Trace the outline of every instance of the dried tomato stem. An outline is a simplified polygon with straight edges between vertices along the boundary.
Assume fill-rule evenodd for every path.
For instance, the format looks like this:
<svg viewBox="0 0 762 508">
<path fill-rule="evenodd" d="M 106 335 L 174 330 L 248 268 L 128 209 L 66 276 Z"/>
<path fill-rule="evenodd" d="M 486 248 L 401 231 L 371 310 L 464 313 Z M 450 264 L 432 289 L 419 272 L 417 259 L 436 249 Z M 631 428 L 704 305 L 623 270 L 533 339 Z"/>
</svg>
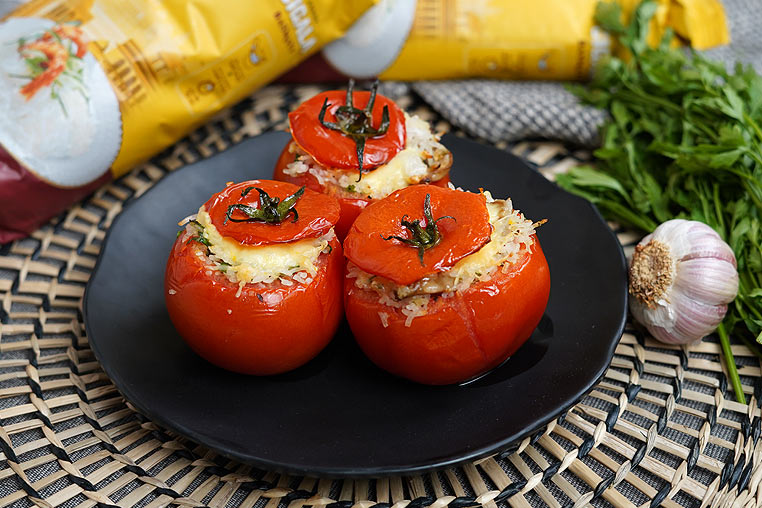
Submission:
<svg viewBox="0 0 762 508">
<path fill-rule="evenodd" d="M 354 107 L 353 102 L 354 80 L 350 80 L 348 85 L 345 105 L 339 106 L 335 113 L 337 122 L 325 122 L 325 116 L 328 106 L 328 100 L 324 101 L 318 116 L 318 120 L 323 127 L 338 131 L 352 139 L 356 145 L 359 172 L 358 181 L 362 178 L 365 142 L 367 138 L 383 135 L 388 131 L 390 122 L 388 106 L 383 106 L 381 123 L 377 129 L 372 126 L 372 111 L 375 101 L 379 81 L 377 80 L 372 84 L 369 100 L 364 110 Z"/>
<path fill-rule="evenodd" d="M 405 238 L 395 235 L 391 235 L 387 237 L 381 236 L 386 242 L 393 239 L 400 241 L 404 244 L 418 249 L 418 255 L 421 266 L 425 266 L 423 257 L 425 250 L 435 246 L 440 242 L 442 237 L 437 224 L 441 219 L 448 219 L 457 220 L 451 216 L 442 216 L 433 220 L 430 201 L 430 194 L 426 194 L 424 205 L 424 214 L 425 226 L 421 226 L 421 219 L 417 219 L 411 222 L 407 220 L 408 215 L 406 213 L 401 219 L 401 225 L 407 229 L 412 238 Z"/>
<path fill-rule="evenodd" d="M 253 188 L 258 191 L 260 198 L 259 207 L 256 208 L 249 205 L 240 203 L 228 206 L 224 222 L 263 222 L 271 224 L 279 224 L 285 220 L 289 215 L 293 214 L 293 222 L 298 221 L 298 213 L 295 207 L 296 202 L 304 193 L 306 187 L 303 186 L 293 194 L 283 199 L 270 197 L 268 193 L 262 189 L 257 187 L 248 187 L 242 191 L 241 197 L 245 197 Z M 247 216 L 246 218 L 238 219 L 231 217 L 235 210 L 237 210 Z"/>
</svg>

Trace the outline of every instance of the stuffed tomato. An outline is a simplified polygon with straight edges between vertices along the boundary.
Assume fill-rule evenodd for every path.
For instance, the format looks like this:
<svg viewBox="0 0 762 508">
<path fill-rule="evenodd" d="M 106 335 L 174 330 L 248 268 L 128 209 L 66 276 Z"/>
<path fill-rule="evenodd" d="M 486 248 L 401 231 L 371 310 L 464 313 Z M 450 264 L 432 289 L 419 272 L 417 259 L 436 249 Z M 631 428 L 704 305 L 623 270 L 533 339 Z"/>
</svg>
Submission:
<svg viewBox="0 0 762 508">
<path fill-rule="evenodd" d="M 284 182 L 253 180 L 230 185 L 210 198 L 187 222 L 173 246 L 167 263 L 165 281 L 165 300 L 170 317 L 177 331 L 197 354 L 214 364 L 229 370 L 246 374 L 265 375 L 282 373 L 303 365 L 319 353 L 331 340 L 342 317 L 342 280 L 344 265 L 341 246 L 333 230 L 339 218 L 339 204 L 334 198 Z"/>
<path fill-rule="evenodd" d="M 530 336 L 542 317 L 549 297 L 550 283 L 549 269 L 535 232 L 536 225 L 513 208 L 510 200 L 494 200 L 488 192 L 477 194 L 454 189 L 429 186 L 413 186 L 395 192 L 385 199 L 372 203 L 357 217 L 344 242 L 344 251 L 348 261 L 345 282 L 345 313 L 355 339 L 363 351 L 375 364 L 391 373 L 420 383 L 440 385 L 465 381 L 493 369 L 513 354 Z"/>
<path fill-rule="evenodd" d="M 432 132 L 428 123 L 416 116 L 410 116 L 389 99 L 376 93 L 377 81 L 371 91 L 354 92 L 351 80 L 347 91 L 330 91 L 319 94 L 305 102 L 288 116 L 292 139 L 285 147 L 276 165 L 274 176 L 276 180 L 288 181 L 337 197 L 341 207 L 341 218 L 336 228 L 339 238 L 343 239 L 355 218 L 371 201 L 380 199 L 401 188 L 416 184 L 433 184 L 446 187 L 453 156 Z"/>
</svg>

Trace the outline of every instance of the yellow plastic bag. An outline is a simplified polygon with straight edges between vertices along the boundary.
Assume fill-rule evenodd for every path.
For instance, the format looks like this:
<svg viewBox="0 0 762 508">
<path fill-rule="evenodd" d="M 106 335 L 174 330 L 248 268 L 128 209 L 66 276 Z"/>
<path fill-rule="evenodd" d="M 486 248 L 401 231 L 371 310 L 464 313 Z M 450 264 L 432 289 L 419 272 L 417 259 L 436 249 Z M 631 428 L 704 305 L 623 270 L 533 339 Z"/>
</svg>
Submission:
<svg viewBox="0 0 762 508">
<path fill-rule="evenodd" d="M 608 36 L 594 25 L 594 14 L 598 0 L 419 0 L 382 0 L 378 5 L 370 9 L 344 37 L 326 47 L 322 55 L 331 66 L 345 75 L 356 77 L 379 76 L 383 79 L 410 80 L 459 79 L 474 77 L 506 79 L 583 80 L 588 79 L 597 59 L 617 49 Z M 718 0 L 660 0 L 658 11 L 652 22 L 651 32 L 652 42 L 657 44 L 667 27 L 671 27 L 683 38 L 699 49 L 726 43 L 729 39 L 723 9 Z M 641 0 L 617 0 L 627 17 Z"/>
<path fill-rule="evenodd" d="M 175 142 L 218 111 L 240 100 L 341 35 L 376 0 L 128 0 L 32 0 L 9 14 L 0 25 L 0 211 L 0 243 L 36 230 L 40 223 L 113 176 L 117 176 Z"/>
<path fill-rule="evenodd" d="M 267 83 L 330 41 L 341 36 L 349 25 L 372 4 L 373 0 L 324 0 L 308 2 L 301 0 L 229 0 L 222 2 L 211 0 L 132 0 L 36 0 L 20 7 L 7 18 L 6 25 L 22 23 L 29 28 L 27 37 L 42 37 L 59 27 L 69 27 L 80 34 L 81 39 L 61 37 L 64 46 L 82 41 L 105 75 L 118 103 L 118 112 L 108 111 L 103 119 L 93 118 L 93 122 L 120 122 L 122 131 L 121 140 L 101 149 L 118 152 L 111 168 L 118 175 L 179 139 L 217 111 L 242 99 L 258 87 Z M 36 93 L 46 97 L 52 91 L 49 86 Z M 65 87 L 66 77 L 59 75 L 60 89 Z M 85 95 L 109 92 L 84 90 Z M 108 165 L 93 170 L 102 172 Z M 51 37 L 51 45 L 60 41 Z M 69 115 L 80 114 L 73 109 Z"/>
<path fill-rule="evenodd" d="M 482 76 L 509 79 L 582 79 L 588 74 L 591 63 L 592 45 L 591 33 L 595 4 L 594 0 L 570 0 L 492 1 L 473 2 L 463 1 L 418 0 L 416 16 L 411 32 L 402 50 L 394 63 L 380 75 L 385 79 L 402 79 L 414 75 L 419 79 L 446 79 Z"/>
</svg>

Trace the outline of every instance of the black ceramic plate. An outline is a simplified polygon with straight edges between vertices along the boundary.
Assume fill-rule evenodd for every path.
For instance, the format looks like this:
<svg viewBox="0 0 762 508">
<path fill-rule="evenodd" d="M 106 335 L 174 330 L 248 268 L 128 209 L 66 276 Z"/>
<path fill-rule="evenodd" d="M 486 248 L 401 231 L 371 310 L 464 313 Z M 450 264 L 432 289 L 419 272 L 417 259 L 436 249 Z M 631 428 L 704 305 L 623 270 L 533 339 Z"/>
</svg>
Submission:
<svg viewBox="0 0 762 508">
<path fill-rule="evenodd" d="M 509 197 L 531 219 L 549 218 L 538 234 L 550 267 L 552 283 L 550 299 L 545 316 L 530 340 L 506 363 L 482 379 L 464 386 L 426 387 L 392 377 L 371 364 L 356 347 L 347 326 L 342 327 L 329 347 L 308 365 L 285 375 L 259 378 L 234 374 L 212 366 L 194 354 L 175 332 L 164 306 L 163 283 L 165 264 L 181 218 L 195 212 L 198 206 L 227 182 L 270 177 L 277 157 L 289 137 L 284 133 L 269 133 L 242 143 L 214 157 L 171 174 L 125 209 L 110 230 L 84 298 L 85 322 L 90 343 L 102 367 L 125 397 L 154 421 L 224 454 L 265 468 L 312 474 L 365 476 L 419 471 L 446 466 L 501 451 L 557 416 L 591 388 L 607 368 L 624 325 L 626 310 L 625 261 L 617 240 L 591 204 L 565 192 L 507 152 L 448 135 L 443 141 L 454 153 L 453 183 L 470 190 L 490 189 L 495 197 Z"/>
</svg>

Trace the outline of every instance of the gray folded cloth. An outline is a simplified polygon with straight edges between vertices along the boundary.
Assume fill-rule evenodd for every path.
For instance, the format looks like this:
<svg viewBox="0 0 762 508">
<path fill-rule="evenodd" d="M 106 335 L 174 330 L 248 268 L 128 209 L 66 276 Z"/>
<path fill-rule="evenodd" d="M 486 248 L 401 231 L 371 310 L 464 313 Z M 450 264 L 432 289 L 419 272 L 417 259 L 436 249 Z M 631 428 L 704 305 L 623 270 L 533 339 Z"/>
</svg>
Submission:
<svg viewBox="0 0 762 508">
<path fill-rule="evenodd" d="M 427 102 L 450 122 L 472 135 L 494 142 L 533 138 L 552 139 L 585 146 L 594 146 L 598 144 L 598 129 L 607 116 L 605 112 L 580 104 L 576 97 L 565 89 L 562 83 L 550 82 L 466 80 L 462 81 L 425 81 L 412 84 L 412 88 Z M 752 65 L 758 72 L 762 71 L 762 37 L 758 34 L 762 23 L 762 2 L 758 0 L 726 0 L 724 4 L 732 40 L 730 45 L 713 49 L 706 52 L 707 57 L 726 63 L 731 69 L 737 60 Z"/>
<path fill-rule="evenodd" d="M 587 146 L 597 145 L 598 129 L 606 117 L 606 112 L 580 104 L 576 97 L 566 90 L 562 84 L 554 82 L 526 81 L 464 80 L 460 81 L 420 82 L 413 84 L 413 89 L 428 103 L 450 122 L 471 134 L 494 143 L 500 141 L 510 141 L 527 138 L 542 138 L 560 140 Z"/>
</svg>

